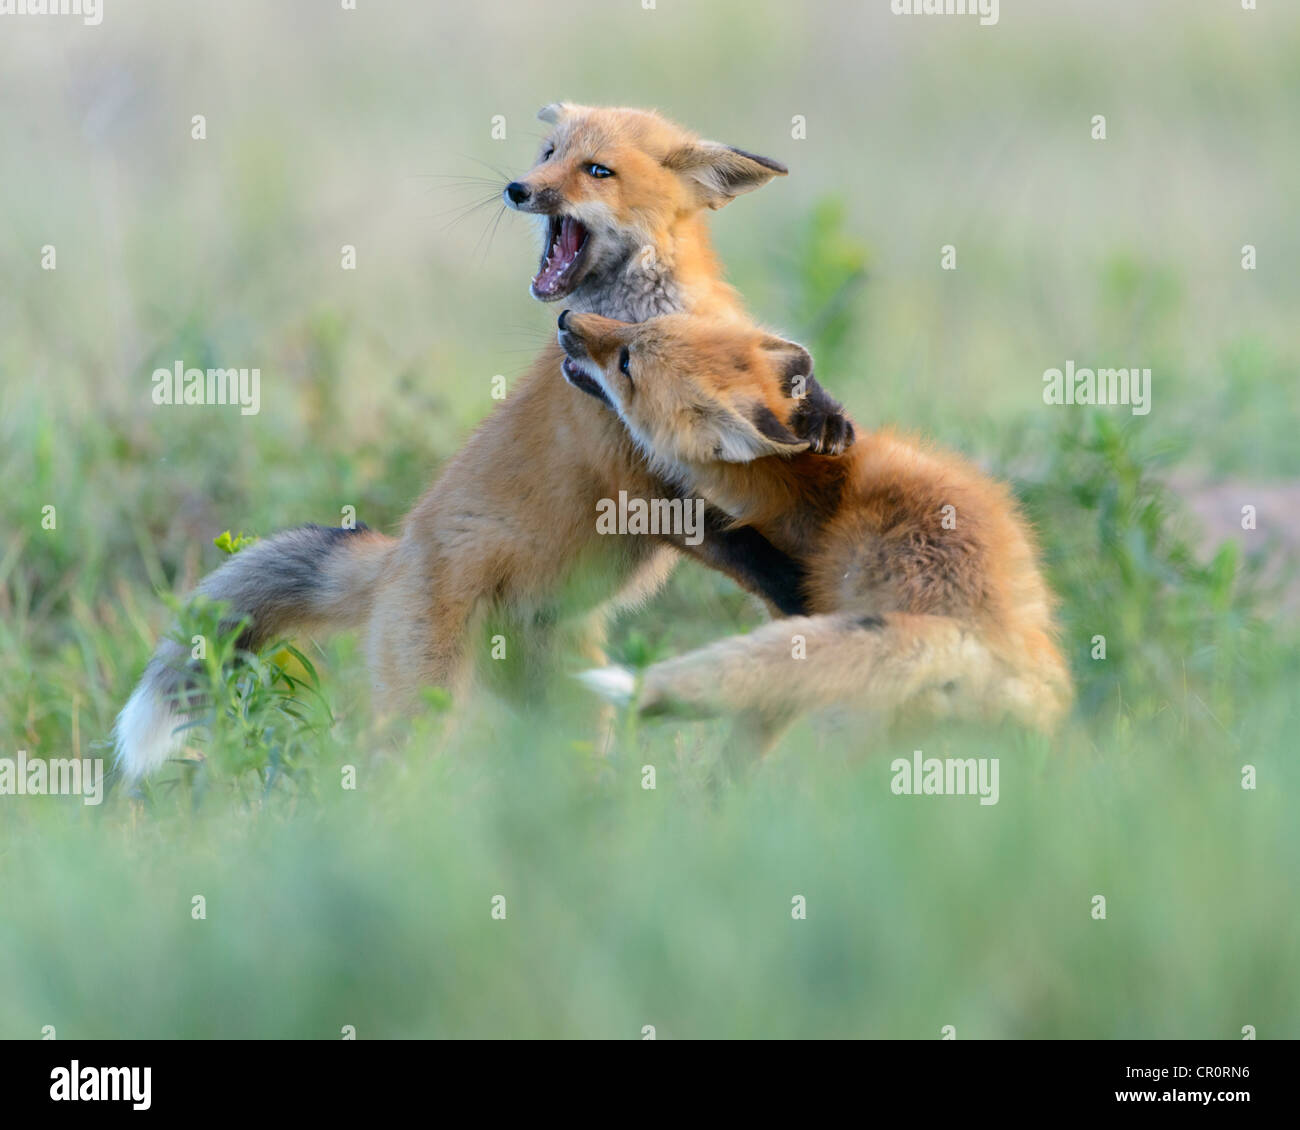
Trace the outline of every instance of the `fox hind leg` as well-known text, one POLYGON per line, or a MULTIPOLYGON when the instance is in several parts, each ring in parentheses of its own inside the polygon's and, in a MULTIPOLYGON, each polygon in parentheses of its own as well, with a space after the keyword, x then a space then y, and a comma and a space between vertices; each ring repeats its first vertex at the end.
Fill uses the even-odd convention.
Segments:
POLYGON ((645 672, 638 705, 643 714, 700 717, 728 714, 753 715, 747 726, 764 728, 760 720, 848 702, 893 716, 903 707, 929 706, 928 712, 974 718, 1009 712, 1033 724, 1054 712, 1039 699, 1043 692, 996 656, 971 626, 951 617, 888 612, 880 616, 843 614, 788 618, 655 665, 645 672))

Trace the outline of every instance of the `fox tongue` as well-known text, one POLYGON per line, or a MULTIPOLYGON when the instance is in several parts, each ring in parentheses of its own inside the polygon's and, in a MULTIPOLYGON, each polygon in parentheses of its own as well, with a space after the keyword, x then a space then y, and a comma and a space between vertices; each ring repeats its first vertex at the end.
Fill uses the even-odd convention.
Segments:
POLYGON ((534 281, 534 287, 539 293, 548 294, 556 290, 564 274, 572 265, 580 249, 585 234, 578 222, 569 217, 562 217, 545 260, 534 281))
POLYGON ((564 217, 561 222, 557 245, 563 259, 571 259, 578 249, 579 239, 577 224, 570 217, 564 217))

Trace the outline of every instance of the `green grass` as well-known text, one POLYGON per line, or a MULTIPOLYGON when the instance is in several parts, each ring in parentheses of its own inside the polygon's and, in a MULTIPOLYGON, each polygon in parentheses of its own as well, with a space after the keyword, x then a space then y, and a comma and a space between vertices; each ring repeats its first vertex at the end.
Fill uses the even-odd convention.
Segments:
MULTIPOLYGON (((747 4, 731 54, 714 49, 734 23, 722 9, 581 13, 601 43, 625 36, 631 57, 594 55, 570 91, 546 72, 566 22, 521 7, 513 21, 456 17, 476 59, 450 58, 415 15, 336 27, 248 12, 203 32, 202 51, 276 95, 166 62, 146 89, 96 66, 198 34, 174 12, 109 14, 96 46, 69 41, 91 83, 128 82, 116 117, 86 121, 77 84, 0 45, 0 91, 42 101, 49 134, 0 121, 0 142, 24 175, 3 180, 0 253, 18 281, 0 309, 0 756, 105 757, 108 730, 182 595, 221 559, 213 538, 356 516, 388 530, 491 404, 491 377, 518 374, 554 323, 522 293, 533 254, 509 216, 489 250, 443 216, 473 192, 424 186, 423 173, 478 174, 473 158, 517 168, 532 156, 530 109, 555 97, 659 104, 727 140, 790 161, 793 176, 718 214, 721 254, 758 314, 812 346, 819 376, 863 424, 923 430, 1012 480, 1040 537, 1080 698, 1054 742, 999 728, 878 735, 848 713, 805 718, 753 780, 715 795, 708 785, 724 724, 619 726, 610 753, 573 703, 521 716, 488 699, 450 704, 438 691, 410 723, 375 722, 356 636, 272 648, 238 669, 208 610, 190 609, 185 627, 211 636, 205 763, 170 769, 137 800, 0 799, 0 1037, 259 1036, 571 1036, 829 1036, 1090 1037, 1300 1037, 1296 700, 1300 639, 1276 587, 1292 579, 1271 540, 1295 515, 1261 512, 1260 527, 1222 544, 1205 537, 1171 483, 1287 483, 1300 472, 1297 447, 1296 217, 1299 16, 1253 25, 1177 3, 1119 26, 1123 5, 1098 4, 1099 19, 1029 12, 983 34, 905 29, 848 4, 747 4), (263 367, 263 413, 150 408, 148 373, 176 360, 263 367), (1153 367, 1152 414, 1044 407, 1040 373, 1067 360, 1153 367), (888 763, 920 746, 928 755, 999 757, 1001 801, 893 796, 888 763), (1088 148, 1085 122, 1100 102, 1111 116, 1109 149, 1088 148), (309 45, 269 75, 262 54, 289 37, 309 45), (186 139, 191 103, 215 123, 206 150, 186 139), (862 51, 796 52, 800 42, 877 44, 864 72, 862 51), (1116 60, 1129 85, 1119 100, 1097 59, 1116 60), (510 142, 489 143, 484 122, 508 112, 510 142), (1238 247, 1261 246, 1258 275, 1239 271, 1238 247), (360 271, 337 271, 341 243, 360 247, 360 271), (36 269, 45 242, 59 245, 59 270, 36 269), (794 112, 809 116, 807 142, 788 137, 794 112), (946 242, 958 245, 958 271, 937 269, 946 242)), ((614 623, 611 654, 642 664, 762 622, 754 603, 721 578, 685 564, 654 602, 614 623)))

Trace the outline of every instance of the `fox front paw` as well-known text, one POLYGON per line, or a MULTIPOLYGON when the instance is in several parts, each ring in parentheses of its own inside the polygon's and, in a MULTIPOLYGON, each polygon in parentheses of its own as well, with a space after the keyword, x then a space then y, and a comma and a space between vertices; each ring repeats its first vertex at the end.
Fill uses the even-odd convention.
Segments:
POLYGON ((805 378, 806 384, 798 406, 790 421, 790 427, 799 438, 807 442, 811 453, 825 455, 841 455, 852 446, 856 438, 854 426, 839 403, 831 397, 810 374, 805 378))

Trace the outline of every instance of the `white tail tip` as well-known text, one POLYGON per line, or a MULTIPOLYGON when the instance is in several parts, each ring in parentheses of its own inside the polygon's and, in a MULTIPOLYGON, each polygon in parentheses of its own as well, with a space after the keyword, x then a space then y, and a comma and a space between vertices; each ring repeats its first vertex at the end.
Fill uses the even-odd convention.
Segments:
POLYGON ((156 700, 146 677, 136 688, 117 718, 114 731, 117 764, 128 782, 133 782, 159 769, 182 744, 182 740, 172 732, 185 720, 166 703, 156 700))

